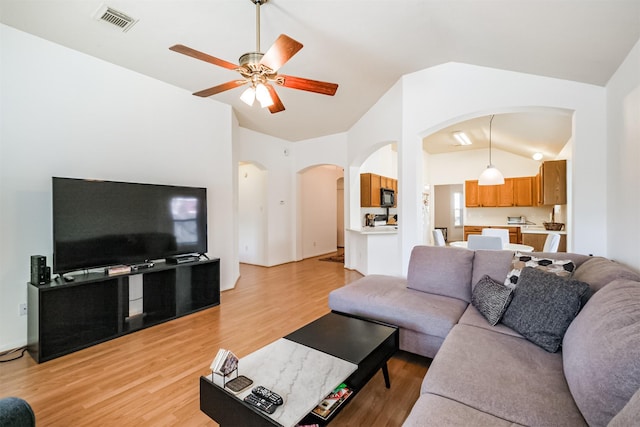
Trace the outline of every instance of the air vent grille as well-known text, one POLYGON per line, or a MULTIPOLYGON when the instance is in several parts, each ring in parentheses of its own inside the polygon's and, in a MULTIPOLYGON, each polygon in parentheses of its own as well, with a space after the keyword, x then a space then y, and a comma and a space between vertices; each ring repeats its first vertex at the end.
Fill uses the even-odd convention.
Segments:
POLYGON ((103 4, 96 12, 94 15, 94 19, 105 22, 118 27, 124 32, 128 31, 137 21, 137 20, 131 17, 126 14, 111 8, 103 4))

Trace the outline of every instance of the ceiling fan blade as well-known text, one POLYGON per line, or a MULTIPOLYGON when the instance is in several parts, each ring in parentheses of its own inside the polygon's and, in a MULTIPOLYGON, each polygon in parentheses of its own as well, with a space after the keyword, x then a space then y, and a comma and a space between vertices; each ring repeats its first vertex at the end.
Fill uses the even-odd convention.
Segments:
POLYGON ((261 59, 260 63, 270 68, 271 70, 276 71, 280 68, 304 46, 302 44, 282 33, 261 59))
POLYGON ((271 97, 273 101, 273 105, 269 106, 269 111, 273 114, 280 112, 285 110, 285 108, 275 89, 272 85, 268 84, 265 85, 269 91, 271 97))
POLYGON ((336 92, 338 88, 338 84, 319 81, 303 78, 285 75, 280 75, 278 76, 284 79, 282 86, 294 89, 302 90, 333 96, 336 92))
POLYGON ((248 82, 241 80, 235 80, 231 81, 197 92, 193 93, 193 95, 203 97, 208 97, 243 85, 248 82))
POLYGON ((178 44, 169 48, 170 50, 187 55, 200 60, 225 68, 233 70, 237 69, 238 65, 233 64, 224 60, 220 59, 204 53, 180 44, 178 44))

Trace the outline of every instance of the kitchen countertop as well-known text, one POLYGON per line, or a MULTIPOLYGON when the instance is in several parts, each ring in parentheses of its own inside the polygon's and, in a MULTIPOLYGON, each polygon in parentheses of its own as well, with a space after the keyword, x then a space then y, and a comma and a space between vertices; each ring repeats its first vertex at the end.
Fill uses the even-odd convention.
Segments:
POLYGON ((351 228, 347 230, 357 232, 361 234, 397 234, 398 230, 397 225, 386 225, 384 226, 366 227, 362 227, 361 229, 357 229, 351 228))
POLYGON ((526 234, 547 234, 554 233, 564 235, 562 234, 566 235, 568 233, 564 230, 560 231, 551 230, 547 230, 543 228, 545 227, 540 227, 522 226, 521 229, 521 233, 526 234))
POLYGON ((465 224, 466 226, 479 227, 485 226, 500 227, 521 227, 521 233, 536 234, 546 234, 555 233, 563 235, 567 234, 566 230, 558 231, 551 230, 547 230, 541 225, 535 225, 513 224, 482 224, 478 225, 472 224, 465 224))

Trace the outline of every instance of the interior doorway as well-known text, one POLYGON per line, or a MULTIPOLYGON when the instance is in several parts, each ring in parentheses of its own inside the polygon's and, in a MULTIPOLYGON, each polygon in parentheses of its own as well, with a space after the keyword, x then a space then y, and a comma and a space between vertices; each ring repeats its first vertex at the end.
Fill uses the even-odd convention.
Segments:
POLYGON ((434 229, 438 228, 443 230, 443 234, 447 243, 449 242, 463 240, 464 235, 463 226, 463 209, 464 205, 463 194, 463 184, 452 184, 448 185, 438 185, 434 186, 433 197, 434 221, 434 229))

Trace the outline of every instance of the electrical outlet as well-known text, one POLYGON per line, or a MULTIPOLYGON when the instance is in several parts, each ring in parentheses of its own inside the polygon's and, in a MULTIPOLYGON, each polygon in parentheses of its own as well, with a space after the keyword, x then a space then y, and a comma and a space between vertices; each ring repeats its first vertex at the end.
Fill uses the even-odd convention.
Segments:
POLYGON ((21 317, 22 316, 27 315, 28 311, 26 302, 22 304, 20 304, 19 308, 21 317))

